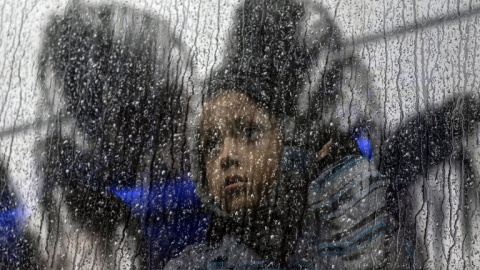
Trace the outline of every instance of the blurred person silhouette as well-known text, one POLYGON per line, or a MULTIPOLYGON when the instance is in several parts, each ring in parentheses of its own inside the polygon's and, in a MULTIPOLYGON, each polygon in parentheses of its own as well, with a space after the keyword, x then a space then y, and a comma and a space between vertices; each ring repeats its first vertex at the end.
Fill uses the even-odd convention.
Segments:
POLYGON ((33 238, 36 242, 39 260, 48 268, 150 268, 162 264, 186 245, 203 239, 206 220, 199 209, 200 201, 195 195, 192 180, 185 176, 189 166, 185 154, 185 139, 184 132, 186 109, 183 90, 188 82, 191 62, 187 51, 165 22, 148 13, 117 5, 93 5, 71 2, 63 14, 52 17, 47 27, 39 62, 39 77, 45 99, 45 108, 51 119, 46 140, 38 145, 39 170, 43 180, 42 195, 33 238))
POLYGON ((191 163, 197 193, 206 205, 210 205, 211 222, 207 233, 207 241, 186 248, 179 256, 168 263, 166 269, 345 269, 404 268, 403 248, 397 249, 398 222, 389 210, 387 190, 391 182, 381 175, 370 160, 373 150, 359 147, 359 142, 352 135, 363 120, 360 113, 374 108, 375 104, 365 96, 367 84, 360 64, 352 57, 343 55, 339 32, 323 6, 310 2, 284 1, 250 1, 246 0, 236 11, 224 65, 213 73, 209 86, 204 92, 197 117, 191 121, 193 127, 189 136, 192 152, 191 163), (341 101, 335 98, 343 91, 348 91, 341 101), (363 90, 364 96, 354 96, 363 90))

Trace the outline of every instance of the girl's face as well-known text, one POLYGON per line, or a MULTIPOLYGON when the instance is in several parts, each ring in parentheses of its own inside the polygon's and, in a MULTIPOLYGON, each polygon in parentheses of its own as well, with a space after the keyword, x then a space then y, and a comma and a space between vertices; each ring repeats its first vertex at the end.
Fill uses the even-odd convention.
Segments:
POLYGON ((254 208, 264 204, 278 173, 282 148, 282 134, 281 129, 275 118, 242 93, 234 91, 222 93, 205 103, 203 113, 200 131, 200 139, 204 148, 205 158, 206 174, 209 190, 216 204, 230 212, 246 208, 254 208))

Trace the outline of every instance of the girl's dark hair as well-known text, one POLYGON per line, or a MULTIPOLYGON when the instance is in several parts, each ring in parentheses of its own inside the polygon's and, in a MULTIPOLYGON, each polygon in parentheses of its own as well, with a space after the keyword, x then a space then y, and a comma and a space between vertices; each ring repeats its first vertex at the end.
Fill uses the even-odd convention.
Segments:
MULTIPOLYGON (((339 134, 337 123, 325 125, 338 96, 343 68, 352 64, 352 58, 336 59, 328 56, 341 50, 340 33, 321 6, 315 5, 307 7, 308 3, 289 0, 270 0, 254 1, 248 0, 236 10, 226 55, 220 68, 212 75, 210 87, 206 91, 206 97, 210 98, 222 91, 239 91, 247 95, 281 121, 287 117, 294 118, 295 126, 293 133, 294 140, 288 143, 305 146, 317 150, 331 138, 350 141, 349 134, 339 134), (320 82, 313 82, 310 73, 321 60, 326 62, 320 77, 314 78, 320 82), (316 25, 306 27, 307 22, 312 14, 307 14, 306 7, 322 17, 316 25), (300 109, 299 99, 303 94, 309 97, 301 102, 304 109, 300 109)), ((353 150, 350 146, 344 152, 353 150)))
POLYGON ((224 60, 224 64, 213 78, 212 83, 207 95, 211 96, 221 91, 230 90, 240 91, 274 114, 279 115, 287 114, 293 116, 296 112, 296 97, 303 87, 306 76, 306 70, 311 62, 310 56, 298 38, 297 28, 304 14, 302 5, 291 1, 277 1, 267 0, 265 1, 245 1, 244 5, 237 10, 232 31, 230 36, 229 53, 224 60))

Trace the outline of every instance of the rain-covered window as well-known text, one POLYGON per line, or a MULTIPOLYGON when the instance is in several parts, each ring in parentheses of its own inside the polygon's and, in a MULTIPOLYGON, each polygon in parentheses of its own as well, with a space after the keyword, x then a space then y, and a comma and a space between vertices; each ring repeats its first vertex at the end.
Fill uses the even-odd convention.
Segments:
POLYGON ((0 3, 0 237, 0 269, 446 269, 475 269, 480 267, 480 144, 480 100, 477 77, 479 4, 472 1, 334 1, 330 0, 154 1, 46 1, 19 0, 0 3))

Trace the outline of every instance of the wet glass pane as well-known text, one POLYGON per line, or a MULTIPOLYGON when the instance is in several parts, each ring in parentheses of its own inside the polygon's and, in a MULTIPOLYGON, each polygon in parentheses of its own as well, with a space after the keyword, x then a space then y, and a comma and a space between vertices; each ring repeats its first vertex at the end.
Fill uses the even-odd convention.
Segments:
POLYGON ((477 78, 477 27, 480 5, 472 1, 318 1, 314 0, 170 1, 35 1, 19 0, 0 3, 0 224, 0 269, 440 269, 477 269, 480 265, 478 242, 480 155, 479 139, 480 103, 477 78))

